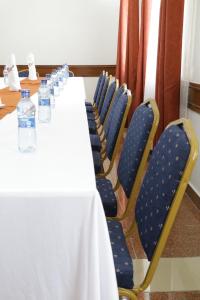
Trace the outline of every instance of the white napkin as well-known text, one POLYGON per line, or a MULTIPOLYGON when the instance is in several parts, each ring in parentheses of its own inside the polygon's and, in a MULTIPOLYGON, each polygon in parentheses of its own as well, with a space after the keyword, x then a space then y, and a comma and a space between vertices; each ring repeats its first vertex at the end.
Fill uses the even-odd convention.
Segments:
POLYGON ((29 70, 29 79, 32 80, 37 80, 37 77, 35 65, 34 55, 31 53, 30 53, 27 58, 27 62, 29 70))
POLYGON ((13 54, 11 54, 9 63, 8 64, 8 85, 10 90, 13 91, 17 91, 21 90, 21 87, 18 72, 16 64, 15 55, 13 54))

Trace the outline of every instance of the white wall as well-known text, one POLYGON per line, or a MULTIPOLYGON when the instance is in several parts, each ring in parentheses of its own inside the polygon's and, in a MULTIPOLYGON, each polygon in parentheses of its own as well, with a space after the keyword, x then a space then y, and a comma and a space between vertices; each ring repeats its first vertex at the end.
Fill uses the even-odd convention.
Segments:
MULTIPOLYGON (((184 66, 184 70, 186 77, 184 78, 188 81, 195 82, 200 84, 200 37, 199 32, 200 24, 200 20, 199 16, 200 12, 200 0, 194 0, 191 3, 191 0, 187 0, 185 3, 186 7, 185 12, 185 20, 187 27, 185 30, 186 35, 185 39, 185 43, 183 45, 184 49, 183 53, 184 55, 183 60, 184 66)), ((200 197, 200 153, 198 160, 193 172, 190 183, 200 197)), ((200 147, 200 114, 188 109, 187 115, 189 119, 191 119, 192 123, 197 135, 200 147)))
POLYGON ((0 64, 6 64, 9 53, 14 52, 16 55, 17 64, 26 64, 26 56, 30 51, 35 54, 36 64, 61 64, 65 62, 69 64, 116 64, 116 54, 118 23, 119 7, 120 0, 30 0, 0 0, 1 39, 0 56, 0 64))

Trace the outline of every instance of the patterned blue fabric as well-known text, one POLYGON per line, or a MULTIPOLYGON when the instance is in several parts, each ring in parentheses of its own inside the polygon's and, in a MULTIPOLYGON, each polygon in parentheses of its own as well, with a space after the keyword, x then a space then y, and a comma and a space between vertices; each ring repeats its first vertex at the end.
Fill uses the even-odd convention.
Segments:
POLYGON ((100 152, 102 147, 101 144, 100 140, 99 135, 95 134, 90 134, 90 143, 91 141, 92 150, 98 151, 100 152))
POLYGON ((122 95, 121 96, 117 104, 114 108, 113 112, 113 116, 111 122, 110 128, 107 136, 106 149, 106 153, 108 158, 111 160, 117 139, 120 128, 124 114, 127 104, 128 100, 128 96, 127 93, 122 95))
POLYGON ((104 75, 103 76, 103 72, 99 77, 98 82, 97 80, 97 85, 95 90, 94 99, 95 104, 96 103, 99 90, 101 82, 102 79, 104 75))
POLYGON ((92 106, 88 106, 87 104, 86 109, 86 113, 93 113, 94 110, 92 106))
POLYGON ((132 289, 134 285, 133 280, 133 268, 132 259, 130 255, 128 250, 123 232, 122 226, 119 221, 108 220, 107 223, 110 237, 113 255, 116 274, 117 279, 118 287, 123 288, 132 289))
POLYGON ((98 105, 98 110, 99 114, 100 114, 104 101, 106 94, 106 93, 108 89, 109 81, 109 80, 108 76, 105 80, 101 96, 101 98, 98 105))
POLYGON ((102 172, 103 170, 103 166, 102 166, 100 153, 96 151, 92 151, 93 156, 93 160, 94 164, 95 174, 98 174, 102 172))
POLYGON ((108 110, 111 104, 112 99, 116 88, 116 81, 115 81, 111 83, 109 87, 104 101, 103 104, 100 114, 100 118, 101 124, 103 124, 105 120, 108 110))
POLYGON ((113 102, 112 106, 107 119, 106 122, 104 129, 106 137, 107 137, 109 130, 112 119, 114 112, 116 106, 121 96, 124 92, 124 88, 122 85, 117 91, 116 95, 113 102))
POLYGON ((120 157, 117 173, 118 173, 118 177, 121 184, 127 197, 129 197, 133 186, 142 157, 153 123, 154 119, 154 115, 151 107, 149 107, 146 105, 140 105, 135 111, 132 117, 131 122, 128 129, 126 138, 123 147, 120 157))
POLYGON ((92 120, 88 120, 88 122, 89 130, 90 134, 97 134, 97 130, 95 121, 92 120))
POLYGON ((105 76, 107 75, 103 75, 101 80, 100 83, 100 84, 96 98, 96 101, 95 101, 97 108, 99 104, 99 102, 100 102, 103 91, 104 84, 107 77, 105 76))
POLYGON ((113 189, 111 182, 107 179, 103 178, 97 178, 96 181, 97 191, 98 189, 101 198, 105 213, 106 217, 115 217, 117 214, 117 200, 115 195, 113 189))
POLYGON ((144 249, 149 260, 151 260, 162 230, 164 224, 180 181, 187 162, 190 151, 190 145, 186 135, 182 126, 172 125, 164 131, 153 151, 149 164, 137 201, 135 215, 141 241, 144 249))
POLYGON ((26 71, 19 71, 18 73, 20 78, 21 77, 28 77, 29 75, 29 70, 24 70, 26 71))
POLYGON ((86 101, 85 104, 86 105, 86 109, 88 109, 90 106, 92 109, 92 103, 88 101, 86 101), (87 108, 87 106, 88 106, 88 107, 87 108))
POLYGON ((87 119, 90 120, 94 120, 95 122, 95 115, 93 113, 89 112, 87 112, 87 119))

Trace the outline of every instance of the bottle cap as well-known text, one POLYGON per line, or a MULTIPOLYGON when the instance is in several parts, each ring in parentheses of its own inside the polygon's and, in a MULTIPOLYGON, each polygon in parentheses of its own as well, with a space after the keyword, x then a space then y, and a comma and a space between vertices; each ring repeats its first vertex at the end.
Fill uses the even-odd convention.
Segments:
POLYGON ((30 90, 28 89, 24 90, 26 91, 26 97, 30 97, 30 90))
POLYGON ((26 97, 26 89, 22 89, 21 92, 21 97, 24 98, 26 97))

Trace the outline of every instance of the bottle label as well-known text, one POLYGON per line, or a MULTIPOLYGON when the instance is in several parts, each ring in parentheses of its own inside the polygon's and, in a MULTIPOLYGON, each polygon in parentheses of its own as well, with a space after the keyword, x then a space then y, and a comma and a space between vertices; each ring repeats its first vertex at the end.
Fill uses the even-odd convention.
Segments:
POLYGON ((35 117, 31 117, 29 118, 19 118, 18 121, 18 127, 21 128, 35 128, 35 117))
POLYGON ((50 99, 48 98, 46 99, 39 99, 39 105, 42 106, 50 106, 50 99))

